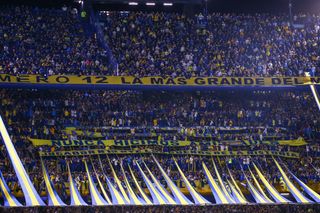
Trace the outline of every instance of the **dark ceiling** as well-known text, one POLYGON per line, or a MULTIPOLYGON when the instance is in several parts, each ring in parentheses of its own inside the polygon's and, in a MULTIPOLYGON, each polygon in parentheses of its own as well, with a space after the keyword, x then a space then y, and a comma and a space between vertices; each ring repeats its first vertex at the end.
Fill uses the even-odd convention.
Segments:
MULTIPOLYGON (((183 10, 187 8, 195 10, 202 10, 205 6, 205 0, 83 0, 86 1, 93 1, 95 8, 99 10, 183 10), (173 2, 173 7, 166 7, 162 6, 162 2, 173 2), (128 1, 138 2, 140 4, 136 6, 129 6, 128 1), (145 6, 145 2, 155 2, 156 6, 145 6)), ((207 0, 208 12, 221 12, 226 13, 231 12, 244 13, 267 12, 275 13, 284 12, 288 12, 288 5, 290 0, 207 0)), ((0 0, 0 5, 11 4, 30 4, 42 6, 61 6, 65 4, 71 5, 75 4, 73 0, 0 0)), ((293 13, 301 12, 320 13, 320 0, 291 0, 293 5, 293 13)))

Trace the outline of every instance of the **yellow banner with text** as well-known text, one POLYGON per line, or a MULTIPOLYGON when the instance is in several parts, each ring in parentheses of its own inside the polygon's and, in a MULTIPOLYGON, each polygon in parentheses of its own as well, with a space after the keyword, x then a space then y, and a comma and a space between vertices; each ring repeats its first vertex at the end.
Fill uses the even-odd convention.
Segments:
POLYGON ((142 78, 131 76, 98 76, 64 75, 54 75, 50 76, 36 75, 14 75, 0 74, 0 84, 28 84, 51 85, 89 85, 122 86, 138 85, 153 86, 292 86, 312 84, 320 84, 320 77, 193 77, 189 78, 181 77, 172 78, 168 77, 166 78, 158 76, 150 77, 140 77, 142 78))
POLYGON ((258 155, 260 156, 267 155, 271 155, 284 157, 291 158, 299 158, 299 153, 295 152, 287 151, 278 151, 260 150, 250 151, 246 150, 232 151, 191 151, 183 150, 179 151, 161 152, 149 149, 123 150, 96 149, 92 149, 88 150, 80 150, 62 151, 46 152, 40 151, 38 155, 48 157, 63 156, 65 157, 70 156, 88 156, 92 155, 111 154, 155 154, 178 155, 189 155, 212 156, 248 156, 246 155, 254 156, 258 155))
POLYGON ((177 140, 178 141, 170 140, 84 140, 86 139, 80 140, 57 140, 35 139, 29 138, 29 141, 35 146, 54 146, 58 147, 75 146, 103 146, 107 147, 112 146, 150 146, 154 145, 163 146, 189 146, 194 144, 197 145, 216 146, 229 144, 227 145, 243 145, 248 146, 261 144, 268 145, 274 145, 276 144, 290 146, 302 146, 307 144, 303 138, 299 138, 295 140, 288 140, 268 141, 246 140, 236 141, 238 140, 232 141, 199 141, 177 140))

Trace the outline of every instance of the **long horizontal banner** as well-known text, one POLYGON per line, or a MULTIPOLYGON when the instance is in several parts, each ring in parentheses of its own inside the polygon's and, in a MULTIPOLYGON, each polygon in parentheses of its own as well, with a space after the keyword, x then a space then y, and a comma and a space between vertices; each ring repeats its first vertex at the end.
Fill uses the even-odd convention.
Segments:
MULTIPOLYGON (((29 138, 29 139, 35 147, 36 146, 55 146, 59 147, 64 146, 100 146, 102 145, 106 147, 113 146, 124 146, 122 147, 129 146, 150 145, 150 146, 154 145, 165 146, 188 146, 192 143, 189 141, 171 141, 143 140, 53 140, 37 139, 33 139, 29 138)), ((215 142, 209 143, 213 146, 215 142)))
POLYGON ((248 145, 246 146, 262 144, 268 145, 275 144, 291 146, 301 146, 307 144, 304 139, 300 138, 296 140, 289 140, 267 141, 257 141, 251 140, 231 141, 186 141, 178 140, 180 141, 162 140, 159 141, 155 140, 56 140, 36 139, 28 138, 34 146, 55 146, 59 147, 66 146, 103 146, 107 147, 112 146, 141 146, 139 145, 148 146, 156 145, 161 146, 189 146, 194 144, 198 144, 210 146, 215 145, 215 146, 222 145, 248 145))
POLYGON ((28 84, 51 85, 86 85, 119 86, 126 86, 130 85, 147 86, 205 86, 209 87, 222 86, 293 86, 311 84, 320 84, 320 77, 245 77, 197 77, 187 78, 183 77, 171 78, 164 78, 159 76, 138 78, 133 76, 88 76, 66 75, 54 75, 50 76, 36 75, 19 75, 17 76, 4 74, 0 74, 0 84, 28 84))
POLYGON ((182 155, 190 155, 213 156, 240 156, 253 155, 251 156, 258 155, 271 155, 284 157, 291 158, 299 158, 299 153, 295 152, 275 151, 258 150, 254 151, 249 151, 245 150, 241 151, 187 151, 183 150, 179 151, 161 152, 158 152, 154 150, 149 149, 139 150, 116 150, 96 149, 89 150, 78 150, 64 151, 46 152, 40 151, 39 154, 41 156, 51 157, 60 156, 87 156, 91 155, 110 154, 147 154, 151 153, 156 154, 182 155))
MULTIPOLYGON (((105 138, 110 135, 111 132, 115 130, 119 130, 130 131, 132 127, 105 127, 95 128, 91 130, 82 129, 78 129, 74 127, 66 127, 62 132, 65 137, 71 136, 85 136, 88 138, 105 138)), ((245 131, 251 129, 265 129, 265 127, 231 127, 225 128, 225 127, 203 126, 195 126, 187 129, 186 131, 193 129, 204 129, 202 128, 213 129, 219 131, 229 131, 227 132, 234 131, 232 132, 239 131, 245 131)), ((180 127, 157 127, 157 129, 163 131, 167 131, 163 134, 166 134, 166 132, 174 133, 181 132, 182 128, 180 127)), ((198 133, 198 135, 209 137, 210 137, 210 135, 205 133, 202 134, 198 133)), ((135 127, 135 129, 144 129, 144 127, 135 127)), ((284 130, 286 130, 286 128, 280 127, 275 127, 284 130)), ((156 136, 158 134, 156 133, 152 133, 152 135, 156 136)), ((268 129, 272 129, 274 128, 270 128, 268 129)), ((269 135, 265 136, 268 137, 269 135)), ((142 132, 141 135, 143 134, 142 132)))

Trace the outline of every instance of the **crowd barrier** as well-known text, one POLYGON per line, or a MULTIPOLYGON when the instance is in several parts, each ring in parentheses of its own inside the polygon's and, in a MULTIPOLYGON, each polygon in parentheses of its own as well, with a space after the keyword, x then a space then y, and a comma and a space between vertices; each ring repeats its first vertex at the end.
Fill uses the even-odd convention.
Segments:
POLYGON ((122 213, 181 213, 179 212, 188 213, 208 213, 212 212, 217 213, 227 212, 238 213, 253 213, 261 212, 284 213, 315 213, 320 212, 320 204, 243 204, 238 205, 232 204, 226 205, 194 205, 190 206, 186 205, 164 205, 142 206, 132 206, 128 205, 108 206, 95 207, 91 206, 73 207, 67 206, 69 207, 14 207, 8 208, 0 207, 0 212, 11 213, 18 213, 22 212, 27 213, 101 213, 99 212, 108 213, 115 213, 113 212, 122 213))

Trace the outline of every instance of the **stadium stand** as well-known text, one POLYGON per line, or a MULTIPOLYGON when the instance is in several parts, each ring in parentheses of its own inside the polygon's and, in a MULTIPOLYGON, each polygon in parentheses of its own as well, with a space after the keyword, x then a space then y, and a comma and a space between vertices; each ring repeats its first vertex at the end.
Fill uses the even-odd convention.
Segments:
MULTIPOLYGON (((199 24, 197 16, 191 17, 176 13, 154 12, 116 12, 100 13, 98 22, 103 24, 103 31, 107 45, 100 44, 93 26, 88 28, 75 8, 51 9, 22 6, 0 6, 0 80, 0 212, 221 212, 320 212, 320 130, 319 109, 315 101, 317 94, 309 91, 309 83, 319 84, 317 77, 311 82, 307 77, 297 86, 285 86, 284 82, 304 76, 307 71, 312 77, 319 76, 319 16, 311 16, 303 29, 290 27, 286 15, 257 14, 251 15, 211 13, 206 26, 199 24), (114 87, 110 90, 91 84, 95 77, 108 80, 105 76, 127 76, 120 81, 142 77, 160 76, 166 79, 177 78, 206 77, 248 77, 270 78, 273 84, 278 84, 278 89, 269 84, 264 86, 240 85, 214 89, 207 85, 207 89, 185 85, 186 90, 176 88, 169 84, 166 90, 142 87, 139 83, 130 89, 114 87), (36 83, 26 81, 34 76, 62 78, 70 89, 60 86, 44 89, 36 83), (117 70, 112 68, 106 48, 110 48, 118 64, 117 70), (85 79, 88 87, 82 87, 81 82, 69 83, 70 75, 85 79), (15 83, 22 83, 18 88, 8 88, 15 83), (12 76, 19 76, 14 83, 12 76)), ((39 79, 45 83, 48 78, 39 79)))
POLYGON ((150 76, 169 76, 173 77, 180 76, 188 77, 196 76, 302 76, 307 70, 314 75, 318 75, 318 52, 319 18, 314 15, 303 29, 296 29, 289 27, 287 15, 257 14, 252 15, 220 14, 209 14, 207 28, 198 27, 197 17, 187 17, 180 14, 131 12, 127 13, 113 12, 101 14, 101 19, 105 24, 105 32, 109 45, 118 61, 120 75, 150 76))
POLYGON ((0 56, 0 73, 17 75, 22 74, 40 74, 45 76, 56 74, 95 75, 108 74, 108 59, 105 50, 99 46, 96 39, 93 34, 86 33, 81 22, 79 14, 75 13, 75 10, 47 9, 22 6, 17 7, 7 6, 1 6, 0 11, 1 36, 0 47, 1 51, 0 56))
MULTIPOLYGON (((169 187, 150 153, 155 155, 168 177, 184 190, 186 189, 174 164, 175 159, 191 184, 211 200, 208 181, 202 168, 203 161, 212 172, 211 157, 204 155, 205 152, 238 152, 249 151, 253 153, 263 152, 282 153, 280 161, 284 168, 288 168, 304 182, 317 189, 319 181, 319 161, 316 157, 320 156, 318 111, 310 92, 285 90, 281 91, 265 90, 235 90, 200 92, 168 92, 134 91, 36 90, 23 90, 1 89, 1 112, 7 123, 12 140, 37 191, 44 193, 45 187, 38 152, 42 155, 54 186, 63 201, 69 204, 68 181, 68 163, 79 192, 87 202, 91 203, 88 179, 84 162, 90 162, 90 170, 95 169, 106 188, 108 188, 104 173, 110 178, 111 183, 117 185, 116 179, 112 178, 113 167, 122 183, 125 177, 120 171, 123 166, 130 184, 134 185, 128 165, 132 168, 134 176, 139 180, 143 179, 136 164, 147 164, 142 170, 147 173, 147 166, 164 186, 169 187), (79 152, 97 150, 109 153, 107 159, 105 154, 87 156, 79 152), (288 158, 285 153, 299 153, 300 158, 288 158), (101 171, 100 159, 104 168, 101 171), (192 153, 200 153, 200 155, 189 155, 192 153)), ((224 182, 230 178, 227 167, 245 194, 254 202, 247 188, 242 186, 246 181, 246 176, 253 182, 249 172, 253 169, 253 163, 258 164, 268 181, 282 193, 289 192, 282 177, 269 154, 246 156, 223 155, 213 157, 224 182)), ((6 151, 2 145, 1 169, 9 186, 17 197, 21 197, 22 193, 6 151)), ((97 177, 93 177, 93 182, 97 183, 97 177)), ((148 187, 142 183, 142 187, 148 187)))
POLYGON ((318 76, 319 63, 318 54, 318 44, 319 26, 317 17, 312 17, 304 29, 293 29, 288 26, 287 17, 263 14, 259 15, 212 14, 208 16, 208 28, 203 29, 197 25, 197 17, 191 18, 180 14, 160 13, 147 13, 135 12, 127 13, 113 12, 107 15, 102 13, 99 20, 106 24, 104 30, 107 42, 119 64, 118 69, 108 69, 109 63, 106 51, 98 43, 93 33, 86 34, 78 14, 71 10, 32 8, 23 6, 17 7, 1 7, 0 13, 1 21, 1 57, 0 72, 8 74, 34 74, 51 75, 55 74, 96 75, 130 75, 142 77, 147 76, 182 76, 186 77, 199 76, 303 76, 306 71, 310 72, 313 76, 318 76))
POLYGON ((269 133, 281 139, 290 139, 302 136, 307 139, 319 140, 319 122, 317 118, 318 111, 311 92, 262 90, 244 91, 237 91, 233 90, 216 92, 172 92, 124 91, 91 91, 75 90, 69 91, 47 90, 43 91, 23 90, 16 92, 9 90, 1 90, 0 95, 2 104, 1 111, 8 121, 8 125, 12 126, 14 135, 26 137, 37 137, 47 139, 61 139, 63 129, 68 126, 72 126, 92 130, 100 127, 101 131, 107 131, 104 136, 108 139, 143 139, 143 137, 152 137, 152 133, 161 133, 161 128, 172 128, 172 132, 167 133, 162 137, 172 140, 174 134, 176 140, 183 140, 187 136, 195 137, 206 136, 212 137, 218 140, 245 139, 261 140, 269 133), (244 131, 233 135, 223 134, 218 131, 218 127, 231 128, 240 128, 247 127, 244 131), (131 134, 127 134, 128 128, 131 127, 131 134), (127 128, 120 132, 115 129, 127 128), (110 128, 104 130, 103 127, 110 128))

